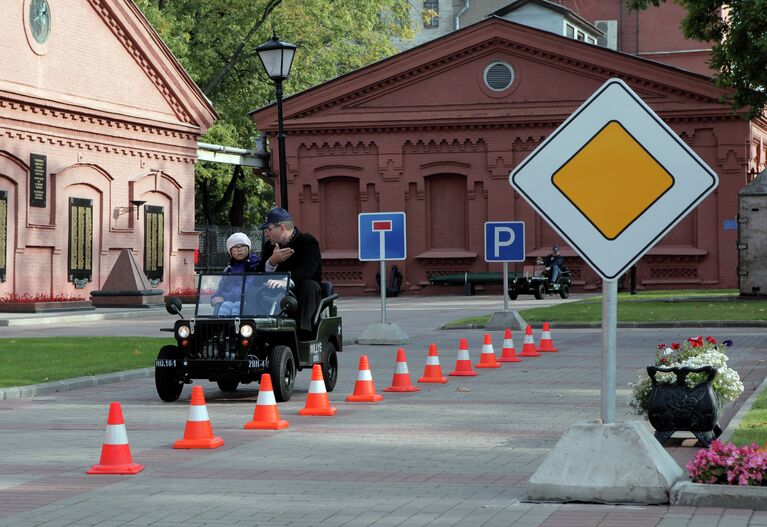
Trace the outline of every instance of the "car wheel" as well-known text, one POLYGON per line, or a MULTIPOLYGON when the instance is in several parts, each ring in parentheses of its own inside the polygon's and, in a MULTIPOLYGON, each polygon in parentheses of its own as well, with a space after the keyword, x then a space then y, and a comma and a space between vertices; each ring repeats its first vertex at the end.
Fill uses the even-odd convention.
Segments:
POLYGON ((516 291, 509 291, 508 295, 511 300, 516 300, 518 297, 518 292, 516 291))
POLYGON ((225 380, 221 380, 217 381, 217 385, 222 392, 234 392, 238 389, 239 381, 235 379, 227 379, 225 380))
POLYGON ((324 346, 324 351, 325 361, 322 366, 323 377, 327 392, 332 392, 336 385, 338 374, 338 361, 336 349, 333 343, 327 342, 324 346))
POLYGON ((562 299, 566 299, 570 296, 569 285, 567 284, 561 284, 560 290, 559 293, 562 299))
POLYGON ((290 347, 279 345, 273 348, 270 357, 270 371, 273 387, 274 395, 277 402, 284 402, 290 400, 294 388, 296 373, 296 369, 293 355, 290 347))
POLYGON ((535 285, 534 290, 534 294, 535 298, 539 300, 544 298, 544 297, 546 293, 546 285, 542 282, 540 282, 535 285))
MULTIPOLYGON (((162 401, 173 402, 178 399, 183 389, 183 381, 178 378, 175 367, 158 367, 156 363, 155 372, 155 383, 157 392, 162 401)), ((157 356, 157 361, 180 361, 182 357, 177 346, 167 345, 162 347, 157 356)))

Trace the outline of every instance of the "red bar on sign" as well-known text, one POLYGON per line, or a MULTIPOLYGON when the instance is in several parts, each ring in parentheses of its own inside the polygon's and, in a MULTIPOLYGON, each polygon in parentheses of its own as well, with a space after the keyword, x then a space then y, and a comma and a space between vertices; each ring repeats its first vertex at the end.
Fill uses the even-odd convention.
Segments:
POLYGON ((372 226, 373 231, 392 231, 392 224, 391 220, 382 220, 380 221, 373 221, 372 226))

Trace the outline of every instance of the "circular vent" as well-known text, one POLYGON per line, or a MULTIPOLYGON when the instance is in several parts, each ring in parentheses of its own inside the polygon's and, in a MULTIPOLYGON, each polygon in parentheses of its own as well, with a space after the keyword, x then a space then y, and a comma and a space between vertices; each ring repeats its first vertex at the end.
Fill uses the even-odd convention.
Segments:
POLYGON ((514 70, 510 65, 504 62, 493 62, 487 66, 484 72, 484 81, 489 88, 495 91, 503 91, 509 88, 512 84, 514 80, 514 70))

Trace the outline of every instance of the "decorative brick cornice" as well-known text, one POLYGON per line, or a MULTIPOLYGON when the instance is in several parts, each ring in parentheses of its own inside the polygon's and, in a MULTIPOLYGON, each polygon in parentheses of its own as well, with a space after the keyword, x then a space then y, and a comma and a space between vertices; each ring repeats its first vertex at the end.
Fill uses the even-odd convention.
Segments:
POLYGON ((197 124, 178 98, 167 82, 149 59, 144 51, 132 37, 131 33, 123 27, 112 11, 105 0, 88 0, 93 8, 120 41, 127 52, 131 55, 173 110, 175 116, 182 122, 192 124, 197 124))

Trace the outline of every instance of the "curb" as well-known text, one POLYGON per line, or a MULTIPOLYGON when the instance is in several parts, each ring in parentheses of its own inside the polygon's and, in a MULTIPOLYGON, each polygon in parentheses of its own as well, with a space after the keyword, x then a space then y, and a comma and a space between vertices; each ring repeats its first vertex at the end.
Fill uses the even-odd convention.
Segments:
MULTIPOLYGON (((694 328, 698 327, 719 328, 736 328, 767 327, 767 321, 675 321, 673 322, 618 322, 617 327, 625 329, 640 328, 694 328)), ((584 323, 550 322, 550 328, 567 329, 597 329, 601 328, 601 322, 584 323)), ((485 324, 466 324, 447 327, 447 325, 440 326, 440 329, 445 330, 464 329, 485 329, 485 324)), ((529 325, 539 324, 539 322, 534 322, 529 325)))
MULTIPOLYGON (((746 414, 752 407, 758 397, 767 387, 767 377, 761 383, 749 397, 741 406, 729 422, 719 439, 724 443, 726 443, 730 441, 735 431, 746 414)), ((764 495, 765 501, 767 501, 767 495, 764 495)))
POLYGON ((15 317, 0 319, 0 327, 19 326, 25 326, 61 323, 71 323, 99 320, 131 318, 149 315, 161 309, 164 313, 164 308, 160 307, 144 308, 137 311, 121 311, 110 313, 94 313, 70 314, 64 315, 53 313, 45 313, 39 316, 28 316, 16 318, 15 317))
POLYGON ((144 368, 142 369, 132 370, 89 376, 75 378, 58 381, 16 387, 0 388, 0 400, 12 400, 26 398, 32 398, 53 393, 64 392, 94 386, 150 377, 154 375, 154 368, 144 368))
POLYGON ((675 484, 671 489, 670 496, 670 504, 676 506, 705 507, 718 507, 730 509, 736 509, 767 510, 767 486, 746 486, 692 483, 686 480, 675 484))

